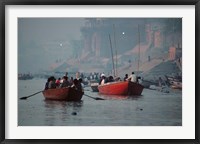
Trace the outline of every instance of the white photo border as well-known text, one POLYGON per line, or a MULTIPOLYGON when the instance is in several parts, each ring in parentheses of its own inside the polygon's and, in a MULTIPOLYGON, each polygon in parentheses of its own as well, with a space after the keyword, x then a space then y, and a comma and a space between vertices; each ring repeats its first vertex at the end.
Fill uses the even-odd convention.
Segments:
POLYGON ((134 5, 62 5, 58 6, 54 5, 7 5, 5 8, 5 54, 5 75, 6 79, 5 100, 5 139, 195 139, 195 5, 142 5, 138 6, 134 5), (164 126, 166 127, 158 126, 141 126, 119 127, 115 126, 105 127, 94 127, 80 126, 82 127, 64 126, 61 127, 57 126, 52 127, 32 126, 29 127, 17 126, 17 107, 18 109, 17 102, 17 48, 18 43, 17 40, 17 19, 21 17, 26 18, 35 17, 53 17, 66 18, 71 17, 75 18, 86 17, 121 17, 144 18, 182 18, 182 28, 183 68, 182 77, 183 75, 182 106, 182 126, 164 126))

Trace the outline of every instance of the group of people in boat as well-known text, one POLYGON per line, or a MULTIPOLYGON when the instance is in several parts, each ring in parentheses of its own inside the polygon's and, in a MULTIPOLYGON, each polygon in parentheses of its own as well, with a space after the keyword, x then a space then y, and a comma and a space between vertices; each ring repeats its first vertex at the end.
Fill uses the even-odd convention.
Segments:
POLYGON ((105 74, 101 74, 100 81, 99 80, 99 85, 102 85, 109 82, 114 82, 115 81, 113 77, 113 76, 106 77, 105 74))
POLYGON ((128 74, 125 74, 124 81, 131 80, 129 81, 133 82, 137 83, 139 78, 139 77, 136 76, 134 72, 133 71, 129 77, 128 74))
MULTIPOLYGON (((66 74, 61 78, 56 79, 54 76, 49 77, 45 85, 45 90, 49 89, 62 88, 67 87, 71 87, 76 89, 82 91, 84 86, 82 78, 80 73, 78 72, 77 71, 75 80, 72 76, 69 80, 68 75, 68 74, 66 71, 66 74)), ((104 73, 101 73, 99 81, 99 85, 102 85, 107 83, 112 82, 122 81, 120 77, 117 77, 115 78, 111 75, 107 77, 106 77, 104 73)), ((136 73, 132 72, 131 75, 125 74, 125 76, 123 80, 125 81, 138 82, 138 77, 134 74, 136 73)))
POLYGON ((82 78, 79 78, 79 74, 77 72, 76 77, 74 80, 72 76, 70 80, 68 80, 68 76, 66 75, 69 73, 67 73, 61 78, 63 79, 59 78, 57 79, 53 76, 52 76, 48 78, 46 83, 45 86, 45 90, 50 89, 62 88, 67 87, 71 87, 77 90, 82 91, 83 89, 83 87, 82 78))
MULTIPOLYGON (((100 78, 99 85, 104 85, 106 83, 112 82, 121 81, 121 78, 120 77, 116 77, 114 80, 113 76, 106 77, 104 73, 102 73, 100 78)), ((128 76, 128 74, 125 74, 125 76, 123 80, 125 81, 129 81, 133 82, 138 83, 138 81, 139 77, 136 76, 134 72, 132 72, 131 75, 128 76)))

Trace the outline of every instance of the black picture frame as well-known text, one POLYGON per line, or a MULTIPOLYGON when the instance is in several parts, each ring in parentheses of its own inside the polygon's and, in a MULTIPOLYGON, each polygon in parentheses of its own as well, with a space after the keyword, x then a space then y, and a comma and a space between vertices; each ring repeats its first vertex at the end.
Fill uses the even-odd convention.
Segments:
POLYGON ((103 143, 107 144, 113 143, 134 144, 132 143, 142 144, 147 143, 158 144, 162 143, 171 144, 195 144, 200 143, 199 130, 199 95, 198 86, 199 80, 198 76, 199 72, 199 68, 198 64, 199 60, 199 48, 200 22, 200 0, 122 0, 117 0, 113 1, 109 0, 71 0, 1 0, 0 3, 1 14, 0 19, 1 28, 0 29, 1 36, 0 41, 1 47, 0 52, 1 62, 0 66, 1 70, 0 77, 1 86, 0 89, 1 93, 0 100, 0 142, 3 143, 36 143, 40 144, 47 143, 75 143, 103 143), (44 139, 31 139, 27 140, 19 139, 5 139, 5 96, 6 98, 5 91, 6 87, 5 86, 6 81, 5 74, 5 17, 5 7, 8 5, 195 5, 195 58, 196 56, 195 63, 195 93, 195 139, 124 139, 116 140, 112 139, 108 140, 104 139, 98 140, 83 140, 61 139, 57 140, 57 139, 52 140, 44 139))

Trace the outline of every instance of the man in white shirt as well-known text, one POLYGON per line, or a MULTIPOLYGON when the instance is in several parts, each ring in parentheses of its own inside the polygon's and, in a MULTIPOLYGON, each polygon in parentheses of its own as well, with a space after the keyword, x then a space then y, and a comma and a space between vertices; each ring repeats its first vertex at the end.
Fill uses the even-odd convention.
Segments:
POLYGON ((102 76, 102 79, 100 84, 103 85, 105 84, 105 76, 102 76))
POLYGON ((133 71, 132 74, 125 80, 130 80, 131 82, 135 82, 136 84, 137 80, 137 77, 134 73, 133 71))

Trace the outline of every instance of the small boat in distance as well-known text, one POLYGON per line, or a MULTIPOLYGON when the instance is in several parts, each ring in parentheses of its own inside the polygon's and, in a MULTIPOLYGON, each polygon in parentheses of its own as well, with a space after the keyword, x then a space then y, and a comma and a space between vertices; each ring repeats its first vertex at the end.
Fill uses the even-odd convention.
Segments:
POLYGON ((176 89, 182 89, 182 77, 178 76, 180 77, 174 77, 166 76, 167 80, 169 83, 171 88, 176 89))
POLYGON ((136 95, 141 95, 142 92, 144 87, 141 85, 140 84, 129 81, 121 81, 117 82, 113 82, 107 83, 103 85, 99 85, 98 87, 99 91, 99 93, 109 95, 131 95, 129 96, 136 95))
POLYGON ((33 75, 29 74, 18 74, 18 80, 29 80, 34 78, 33 75))
POLYGON ((99 92, 98 88, 99 84, 98 82, 93 80, 94 81, 90 81, 90 85, 93 92, 99 92))
POLYGON ((69 101, 80 101, 84 93, 85 92, 78 91, 70 87, 65 87, 67 88, 60 88, 52 89, 48 89, 43 91, 43 96, 46 98, 44 99, 50 100, 54 100, 69 101))
POLYGON ((176 89, 182 89, 182 82, 176 81, 171 81, 171 88, 176 89))

